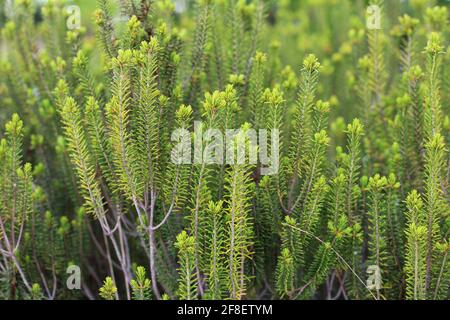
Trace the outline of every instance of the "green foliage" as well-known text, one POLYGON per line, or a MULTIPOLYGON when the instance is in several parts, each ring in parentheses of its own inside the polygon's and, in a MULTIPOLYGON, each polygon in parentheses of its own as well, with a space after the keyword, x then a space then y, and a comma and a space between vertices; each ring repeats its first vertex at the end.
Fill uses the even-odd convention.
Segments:
POLYGON ((282 297, 286 295, 288 296, 290 292, 294 289, 294 275, 295 271, 294 264, 294 260, 288 248, 284 248, 281 253, 278 259, 279 259, 277 266, 277 273, 276 277, 277 281, 277 285, 276 285, 278 296, 282 297))
POLYGON ((195 238, 187 235, 188 234, 184 231, 177 236, 175 245, 178 250, 179 264, 180 266, 178 270, 179 272, 179 284, 178 288, 177 293, 178 298, 182 300, 195 300, 197 296, 197 285, 195 269, 195 258, 194 254, 195 250, 195 238))
MULTIPOLYGON (((368 264, 376 266, 380 269, 382 274, 387 272, 387 260, 388 256, 387 249, 387 233, 386 210, 386 202, 384 194, 384 191, 387 186, 387 181, 386 177, 380 177, 380 175, 376 175, 369 179, 368 189, 369 191, 369 211, 368 215, 369 237, 368 245, 369 251, 369 255, 368 264)), ((382 294, 377 287, 377 297, 379 300, 382 294)))
POLYGON ((407 237, 405 270, 407 275, 407 289, 407 298, 413 300, 426 300, 426 235, 427 235, 426 220, 423 209, 423 202, 420 195, 414 189, 408 196, 406 202, 408 211, 407 212, 408 226, 405 231, 407 237))
POLYGON ((226 249, 225 246, 225 231, 224 222, 223 201, 216 202, 218 203, 210 202, 208 206, 205 219, 205 230, 207 233, 205 242, 207 246, 207 250, 203 253, 208 259, 209 265, 205 274, 207 277, 207 289, 206 296, 211 299, 218 300, 222 298, 225 291, 224 285, 224 279, 226 279, 226 273, 224 255, 226 249))
POLYGON ((132 289, 133 299, 136 300, 150 300, 151 296, 151 282, 150 280, 146 278, 146 271, 144 267, 140 266, 139 265, 136 269, 135 274, 135 279, 131 280, 130 285, 132 289))
POLYGON ((86 139, 83 127, 81 121, 81 117, 79 109, 74 99, 69 97, 65 102, 61 114, 62 120, 64 124, 68 146, 68 150, 70 151, 72 162, 76 168, 80 182, 80 189, 83 190, 83 195, 85 200, 84 204, 87 212, 92 214, 97 218, 102 217, 105 213, 103 207, 103 199, 101 193, 99 184, 95 178, 95 167, 88 151, 86 139))
POLYGON ((103 283, 103 285, 99 290, 99 294, 102 299, 107 300, 115 300, 116 298, 117 292, 117 288, 114 283, 114 282, 111 277, 106 277, 103 283))
MULTIPOLYGON (((225 217, 227 244, 226 250, 227 254, 226 265, 228 275, 227 278, 227 284, 231 299, 240 299, 246 295, 246 284, 248 280, 245 271, 245 259, 251 259, 252 252, 251 248, 252 244, 252 223, 250 215, 250 201, 252 194, 252 184, 250 176, 251 173, 249 165, 239 163, 245 163, 247 159, 241 159, 238 152, 236 163, 230 166, 225 179, 227 195, 226 201, 228 208, 225 217)), ((245 141, 245 145, 249 145, 245 134, 249 127, 244 125, 243 129, 235 137, 236 147, 240 141, 245 141)))
POLYGON ((36 283, 32 285, 31 296, 31 300, 41 300, 42 298, 42 290, 39 284, 36 283))
MULTIPOLYGON (((425 204, 426 220, 425 224, 427 229, 426 238, 426 288, 428 292, 433 289, 433 282, 440 277, 439 272, 440 267, 437 256, 438 243, 441 239, 445 240, 445 230, 443 234, 440 226, 440 222, 448 218, 449 209, 448 204, 443 195, 442 185, 439 181, 443 171, 445 160, 444 161, 445 147, 441 134, 436 134, 426 143, 425 168, 425 184, 424 188, 425 192, 425 196, 424 200, 425 204)), ((427 293, 427 297, 430 297, 431 293, 427 293)), ((444 259, 444 265, 446 263, 444 259)))
POLYGON ((9 299, 188 299, 448 299, 449 274, 449 95, 448 8, 433 1, 332 1, 196 0, 183 9, 168 0, 114 2, 99 0, 92 18, 82 2, 82 28, 68 30, 65 1, 13 1, 9 12, 0 4, 0 122, 6 125, 0 137, 0 298, 9 299), (82 270, 81 290, 66 289, 67 268, 76 265, 82 270), (372 13, 380 14, 381 28, 371 25, 372 13))

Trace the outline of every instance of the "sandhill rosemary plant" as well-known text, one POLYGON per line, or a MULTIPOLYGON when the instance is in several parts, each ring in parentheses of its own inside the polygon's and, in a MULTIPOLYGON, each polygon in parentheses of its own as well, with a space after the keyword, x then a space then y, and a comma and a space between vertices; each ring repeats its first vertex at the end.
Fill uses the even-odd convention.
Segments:
POLYGON ((0 299, 374 299, 449 299, 450 165, 449 26, 447 1, 425 0, 398 1, 194 0, 97 0, 95 12, 91 1, 64 1, 0 0, 0 121, 4 129, 0 134, 0 299))

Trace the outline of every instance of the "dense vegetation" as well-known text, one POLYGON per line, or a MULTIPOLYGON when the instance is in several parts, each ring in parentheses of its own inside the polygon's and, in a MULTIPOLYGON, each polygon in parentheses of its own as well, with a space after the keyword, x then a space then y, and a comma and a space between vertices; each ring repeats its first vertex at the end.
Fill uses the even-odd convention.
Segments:
MULTIPOLYGON (((0 136, 0 299, 448 299, 449 281, 450 169, 449 28, 446 1, 320 0, 199 0, 193 1, 147 0, 98 1, 95 13, 88 9, 92 1, 77 1, 81 8, 81 27, 72 28, 77 18, 67 13, 65 1, 0 0, 0 123, 5 126, 0 136), (213 164, 204 161, 178 162, 171 157, 178 144, 172 133, 181 127, 197 138, 208 129, 243 129, 233 138, 251 146, 244 133, 253 129, 279 133, 279 153, 269 161, 270 166, 280 161, 275 173, 263 174, 264 164, 247 161, 213 164)), ((204 139, 195 145, 194 158, 211 153, 212 139, 204 139)), ((268 134, 269 152, 276 153, 275 136, 268 134)))

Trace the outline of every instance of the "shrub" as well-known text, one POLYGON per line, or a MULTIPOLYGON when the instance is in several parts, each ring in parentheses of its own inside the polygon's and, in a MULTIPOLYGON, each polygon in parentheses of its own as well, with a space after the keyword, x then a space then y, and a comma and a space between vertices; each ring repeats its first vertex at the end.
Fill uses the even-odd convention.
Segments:
POLYGON ((98 0, 92 23, 84 20, 89 13, 82 9, 83 27, 68 31, 65 1, 49 1, 44 5, 27 0, 14 2, 13 7, 0 13, 2 59, 0 66, 0 121, 6 123, 0 146, 0 296, 9 299, 137 299, 447 299, 449 280, 448 258, 450 129, 447 8, 433 1, 400 2, 373 0, 367 18, 365 1, 283 1, 193 0, 183 12, 181 2, 126 0, 119 4, 98 0), (80 290, 68 288, 67 267, 79 266, 80 290), (365 23, 379 13, 380 29, 365 23))

